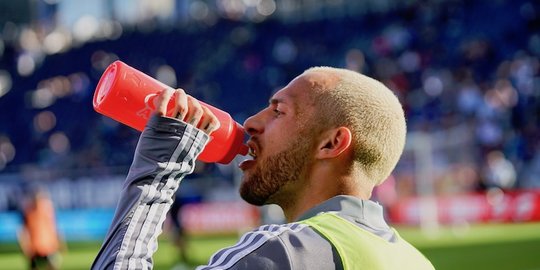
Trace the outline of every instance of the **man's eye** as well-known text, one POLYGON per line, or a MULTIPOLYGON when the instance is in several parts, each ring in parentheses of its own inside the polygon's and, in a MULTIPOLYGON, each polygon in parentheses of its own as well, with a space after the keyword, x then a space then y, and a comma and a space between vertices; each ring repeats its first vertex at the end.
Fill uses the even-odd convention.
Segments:
POLYGON ((282 114, 282 112, 280 110, 276 109, 273 110, 273 111, 276 116, 278 116, 282 114))

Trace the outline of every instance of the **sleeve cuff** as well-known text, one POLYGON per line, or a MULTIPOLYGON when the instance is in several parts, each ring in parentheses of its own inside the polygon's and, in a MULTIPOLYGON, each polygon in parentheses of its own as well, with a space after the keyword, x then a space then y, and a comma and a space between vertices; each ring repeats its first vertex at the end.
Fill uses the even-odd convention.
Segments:
POLYGON ((195 152, 197 157, 210 140, 210 136, 203 131, 197 128, 192 125, 178 119, 174 118, 156 115, 153 115, 149 120, 143 133, 149 134, 154 134, 164 139, 167 138, 176 138, 179 140, 184 137, 187 137, 189 142, 188 144, 193 146, 198 149, 195 152))

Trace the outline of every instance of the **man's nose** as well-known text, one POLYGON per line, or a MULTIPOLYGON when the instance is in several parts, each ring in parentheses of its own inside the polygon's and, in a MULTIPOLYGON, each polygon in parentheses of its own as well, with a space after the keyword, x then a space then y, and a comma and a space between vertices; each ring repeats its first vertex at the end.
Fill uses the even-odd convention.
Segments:
POLYGON ((261 119, 260 112, 246 119, 243 126, 244 126, 245 131, 250 135, 260 134, 262 131, 263 127, 261 119))

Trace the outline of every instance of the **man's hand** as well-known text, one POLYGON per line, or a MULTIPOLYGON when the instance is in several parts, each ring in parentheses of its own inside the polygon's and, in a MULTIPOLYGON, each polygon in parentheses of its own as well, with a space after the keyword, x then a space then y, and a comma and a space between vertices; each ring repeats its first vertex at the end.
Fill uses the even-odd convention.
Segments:
POLYGON ((169 101, 174 98, 174 108, 170 117, 176 118, 194 126, 200 129, 209 135, 220 127, 220 123, 217 118, 212 112, 211 110, 206 107, 201 105, 199 101, 186 93, 183 89, 177 89, 175 90, 168 88, 160 93, 154 101, 156 110, 155 113, 161 116, 167 115, 169 101))

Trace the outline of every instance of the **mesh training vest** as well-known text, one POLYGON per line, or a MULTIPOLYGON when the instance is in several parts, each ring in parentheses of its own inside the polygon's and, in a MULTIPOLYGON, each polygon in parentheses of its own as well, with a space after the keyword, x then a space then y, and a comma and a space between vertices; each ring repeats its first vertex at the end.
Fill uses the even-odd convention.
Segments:
POLYGON ((378 236, 355 225, 333 213, 324 213, 299 222, 308 225, 328 239, 336 249, 342 261, 343 269, 348 270, 364 269, 371 270, 430 270, 434 269, 433 265, 415 248, 399 236, 396 231, 397 240, 393 243, 389 242, 378 236))

